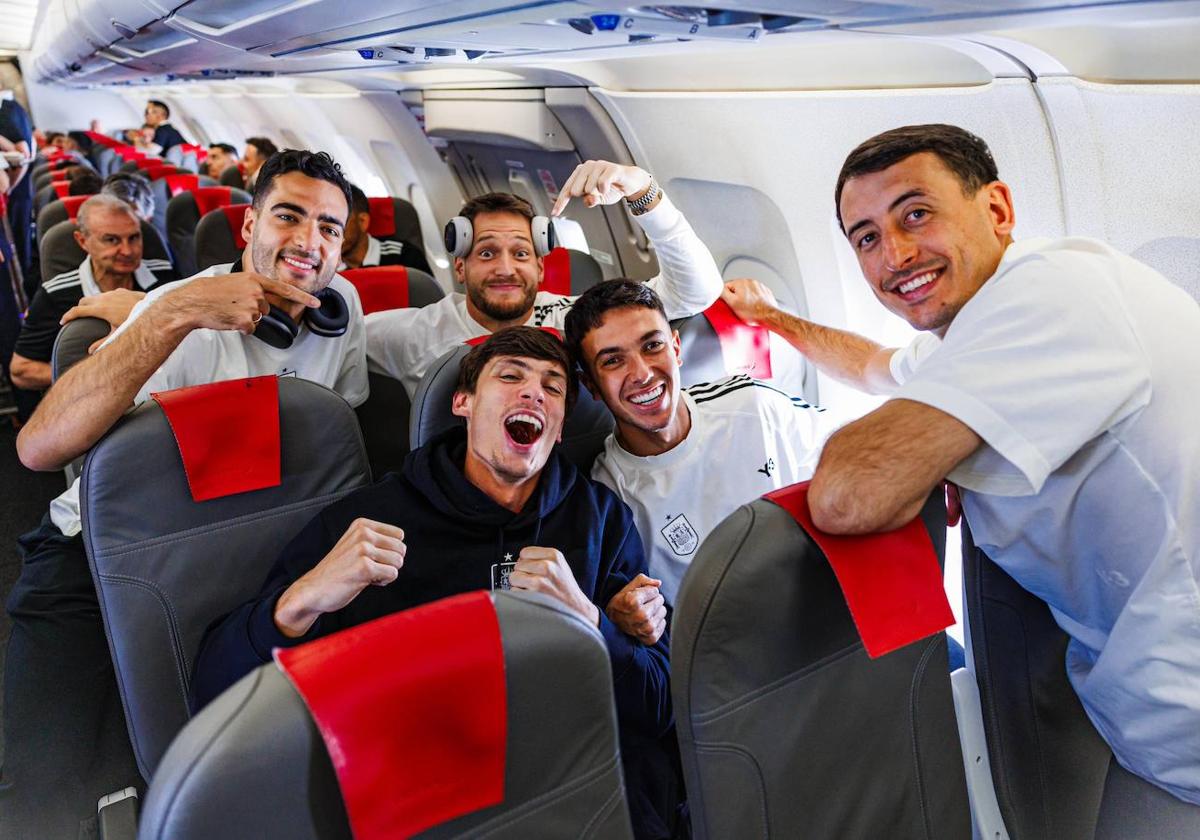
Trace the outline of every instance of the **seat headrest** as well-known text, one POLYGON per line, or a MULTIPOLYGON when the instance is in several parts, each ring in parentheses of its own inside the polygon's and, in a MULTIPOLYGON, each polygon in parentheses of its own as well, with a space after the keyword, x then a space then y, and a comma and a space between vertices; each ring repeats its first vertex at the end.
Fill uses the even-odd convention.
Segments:
POLYGON ((370 207, 371 223, 367 231, 370 235, 380 239, 405 241, 419 248, 422 241, 418 214, 410 203, 397 197, 372 197, 368 199, 370 207))
POLYGON ((224 207, 220 207, 205 214, 196 225, 194 241, 197 270, 203 270, 213 265, 234 261, 239 252, 247 246, 241 234, 246 211, 250 204, 237 204, 224 207))
POLYGON ((304 699, 328 747, 355 837, 364 840, 409 836, 503 800, 508 721, 504 657, 496 611, 487 592, 472 592, 403 611, 297 647, 276 651, 276 661, 304 699), (380 707, 404 710, 381 730, 375 715, 380 707))
POLYGON ((745 374, 758 379, 768 379, 772 376, 769 333, 763 327, 753 327, 742 322, 722 300, 718 299, 706 312, 672 322, 673 328, 679 331, 683 364, 680 370, 681 384, 685 387, 718 380, 730 375, 745 374))
POLYGON ((434 279, 425 272, 401 266, 377 266, 364 268, 343 270, 339 273, 354 285, 359 294, 365 315, 375 312, 401 308, 425 306, 444 297, 444 292, 434 279))
POLYGON ((543 260, 543 277, 540 289, 554 294, 569 295, 579 295, 603 280, 603 271, 598 262, 588 253, 557 246, 543 260))
POLYGON ((198 187, 190 192, 196 204, 200 217, 216 208, 230 206, 233 202, 233 188, 221 186, 222 187, 198 187))
POLYGON ((82 195, 72 196, 68 195, 67 197, 60 199, 63 207, 66 211, 68 217, 72 222, 76 221, 78 212, 83 203, 93 196, 89 195, 82 195))
POLYGON ((110 325, 101 318, 85 317, 67 322, 58 332, 52 349, 51 366, 52 381, 56 381, 75 364, 87 358, 89 349, 94 343, 108 335, 111 330, 110 325))
MULTIPOLYGON (((438 434, 456 425, 465 425, 465 420, 452 413, 451 406, 461 362, 471 348, 465 344, 448 352, 429 367, 413 398, 410 422, 410 447, 414 449, 424 444, 438 434)), ((605 440, 613 428, 613 418, 602 400, 594 399, 580 382, 579 392, 572 410, 564 424, 559 450, 586 475, 590 474, 592 463, 603 449, 605 440)))

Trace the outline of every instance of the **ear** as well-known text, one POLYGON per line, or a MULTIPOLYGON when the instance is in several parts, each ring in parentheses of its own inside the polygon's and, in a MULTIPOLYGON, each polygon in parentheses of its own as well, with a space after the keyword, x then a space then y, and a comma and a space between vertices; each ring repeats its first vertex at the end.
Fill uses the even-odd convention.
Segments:
POLYGON ((454 258, 454 270, 456 282, 465 286, 465 262, 463 258, 454 258))
POLYGON ((454 393, 452 400, 452 413, 457 416, 468 418, 471 414, 473 398, 472 394, 463 390, 459 390, 454 393))
POLYGON ((74 238, 76 242, 80 247, 80 248, 85 250, 85 243, 86 239, 82 234, 80 230, 76 229, 73 233, 74 238))
POLYGON ((677 366, 681 368, 683 363, 681 349, 681 339, 678 331, 673 329, 672 333, 671 344, 673 352, 675 356, 677 366))
POLYGON ((983 191, 985 197, 988 214, 994 231, 999 238, 1007 237, 1012 231, 1015 225, 1015 212, 1010 188, 1003 181, 995 181, 985 187, 983 191))
POLYGON ((242 237, 245 242, 249 244, 252 240, 252 234, 255 222, 255 213, 252 205, 246 208, 243 222, 242 233, 242 237))
POLYGON ((358 223, 361 231, 368 232, 371 224, 371 216, 369 212, 357 213, 358 219, 358 223))
POLYGON ((538 276, 537 283, 540 287, 544 279, 544 257, 538 256, 536 260, 538 276))

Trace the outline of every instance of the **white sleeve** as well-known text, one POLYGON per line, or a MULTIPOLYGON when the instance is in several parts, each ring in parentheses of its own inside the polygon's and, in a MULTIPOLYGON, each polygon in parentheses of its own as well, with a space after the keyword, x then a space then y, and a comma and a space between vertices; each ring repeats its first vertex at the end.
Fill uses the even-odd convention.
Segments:
POLYGON ((889 368, 892 376, 897 384, 902 385, 912 378, 918 367, 927 359, 930 354, 941 346, 941 341, 934 333, 924 332, 919 332, 907 346, 895 350, 889 360, 889 368))
POLYGON ((927 358, 894 397, 925 403, 953 416, 977 432, 986 444, 958 465, 949 477, 968 489, 999 495, 1026 495, 1038 492, 1049 475, 1085 444, 1148 404, 1151 392, 1149 363, 1115 293, 1097 277, 1071 276, 1042 259, 1029 261, 988 282, 957 315, 938 351, 927 358))
POLYGON ((351 313, 347 332, 343 339, 343 358, 333 389, 344 397, 351 407, 357 407, 365 401, 369 394, 366 353, 366 328, 360 300, 352 285, 347 282, 348 289, 341 292, 348 297, 351 313))
POLYGON ((826 413, 818 407, 810 405, 803 397, 796 397, 772 388, 764 396, 763 402, 769 406, 767 410, 775 423, 781 440, 786 441, 792 462, 792 473, 797 481, 809 479, 815 471, 825 440, 832 431, 826 413))
POLYGON ((661 273, 647 282, 661 298, 668 319, 688 317, 704 311, 716 301, 723 289, 723 280, 710 252, 697 236, 683 215, 665 194, 653 210, 635 218, 646 233, 656 253, 661 273))

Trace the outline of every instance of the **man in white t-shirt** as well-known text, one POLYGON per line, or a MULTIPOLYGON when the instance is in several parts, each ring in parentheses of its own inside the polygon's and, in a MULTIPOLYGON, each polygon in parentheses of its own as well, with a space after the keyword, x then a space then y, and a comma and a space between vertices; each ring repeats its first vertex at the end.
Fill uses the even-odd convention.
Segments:
POLYGON ((1058 624, 1071 637, 1064 666, 1084 708, 1122 766, 1178 798, 1162 795, 1158 807, 1194 811, 1177 800, 1200 804, 1200 448, 1200 305, 1151 269, 1095 240, 1080 239, 1012 241, 1012 197, 983 141, 955 126, 934 125, 897 128, 869 140, 853 151, 842 168, 835 199, 842 226, 874 293, 887 308, 942 340, 884 406, 835 433, 825 446, 808 499, 817 526, 834 533, 866 533, 895 527, 914 517, 931 489, 946 476, 962 488, 965 513, 977 544, 1024 587, 1047 602, 1058 624))
MULTIPOLYGON (((667 600, 673 600, 690 562, 708 533, 738 506, 776 489, 811 477, 822 437, 817 408, 746 376, 735 376, 681 390, 679 371, 681 362, 679 334, 671 329, 659 297, 645 284, 615 279, 594 286, 578 298, 566 318, 566 343, 583 371, 584 381, 594 398, 602 399, 615 418, 615 429, 593 467, 592 478, 610 487, 633 511, 654 579, 646 581, 648 591, 629 595, 631 608, 639 599, 654 598, 657 582, 667 600)), ((661 623, 666 611, 660 608, 656 616, 661 623)))
MULTIPOLYGON (((100 350, 68 371, 50 390, 18 438, 18 452, 27 467, 56 470, 88 450, 132 406, 157 391, 255 375, 296 375, 332 387, 355 406, 367 397, 364 323, 354 287, 335 275, 349 202, 349 188, 337 165, 324 153, 290 151, 272 158, 261 170, 253 204, 247 213, 242 234, 249 244, 239 266, 219 266, 190 279, 166 285, 148 294, 100 350), (334 337, 319 336, 305 326, 306 307, 318 307, 330 288, 340 292, 349 315, 344 334, 334 337), (297 330, 289 348, 270 346, 260 336, 271 318, 290 318, 297 330)), ((23 570, 6 604, 13 623, 6 659, 4 719, 6 756, 0 795, 0 836, 18 838, 76 836, 83 820, 94 819, 97 798, 141 782, 129 743, 97 601, 82 543, 77 483, 56 500, 38 528, 20 538, 23 570)))
MULTIPOLYGON (((465 294, 456 293, 423 308, 376 312, 367 317, 368 357, 371 370, 401 380, 411 397, 429 365, 454 347, 507 326, 524 325, 561 329, 574 298, 537 290, 542 279, 542 259, 535 254, 532 229, 533 209, 524 199, 507 193, 493 193, 470 200, 459 213, 469 221, 473 235, 469 252, 454 261, 455 280, 465 286, 465 294)), ((719 296, 723 280, 709 252, 648 172, 637 167, 592 160, 578 166, 561 190, 552 212, 559 215, 572 198, 582 198, 587 208, 624 200, 656 251, 661 273, 647 282, 660 296, 670 319, 686 317, 707 309, 719 296)))

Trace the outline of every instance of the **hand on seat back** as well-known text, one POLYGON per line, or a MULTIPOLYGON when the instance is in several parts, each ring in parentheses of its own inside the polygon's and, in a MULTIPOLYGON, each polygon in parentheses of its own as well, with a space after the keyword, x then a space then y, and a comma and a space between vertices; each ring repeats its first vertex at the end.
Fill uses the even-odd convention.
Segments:
POLYGON ((521 550, 509 580, 512 588, 543 593, 555 598, 579 614, 594 626, 599 626, 599 610, 580 589, 573 572, 561 552, 553 548, 530 546, 521 550))
POLYGON ((226 275, 197 279, 176 290, 164 295, 158 304, 187 322, 190 327, 223 330, 236 330, 248 335, 254 332, 254 326, 271 308, 266 295, 271 294, 279 298, 313 308, 319 307, 320 303, 315 297, 288 283, 252 272, 237 272, 226 275))
MULTIPOLYGON (((110 291, 81 298, 78 304, 67 311, 59 321, 63 325, 78 318, 98 318, 107 322, 112 330, 124 323, 133 309, 145 296, 144 292, 125 289, 115 289, 110 291)), ((94 353, 107 339, 107 335, 89 346, 88 353, 94 353)))
POLYGON ((331 551, 312 569, 293 583, 277 601, 274 616, 276 625, 284 635, 294 638, 305 634, 319 616, 343 608, 369 585, 385 586, 395 581, 403 564, 406 551, 403 530, 397 526, 359 517, 354 521, 331 551))
POLYGON ((778 308, 778 303, 771 289, 759 281, 749 278, 739 278, 726 282, 721 294, 721 298, 741 320, 751 325, 757 325, 767 311, 778 308))
POLYGON ((581 197, 585 206, 590 208, 602 204, 613 204, 624 198, 635 198, 650 188, 651 174, 636 166, 625 166, 606 161, 587 161, 578 166, 562 187, 552 210, 552 216, 560 215, 572 198, 581 197))
POLYGON ((605 609, 606 615, 621 631, 648 646, 654 645, 665 631, 667 612, 664 598, 659 588, 662 582, 640 573, 611 599, 605 609))

